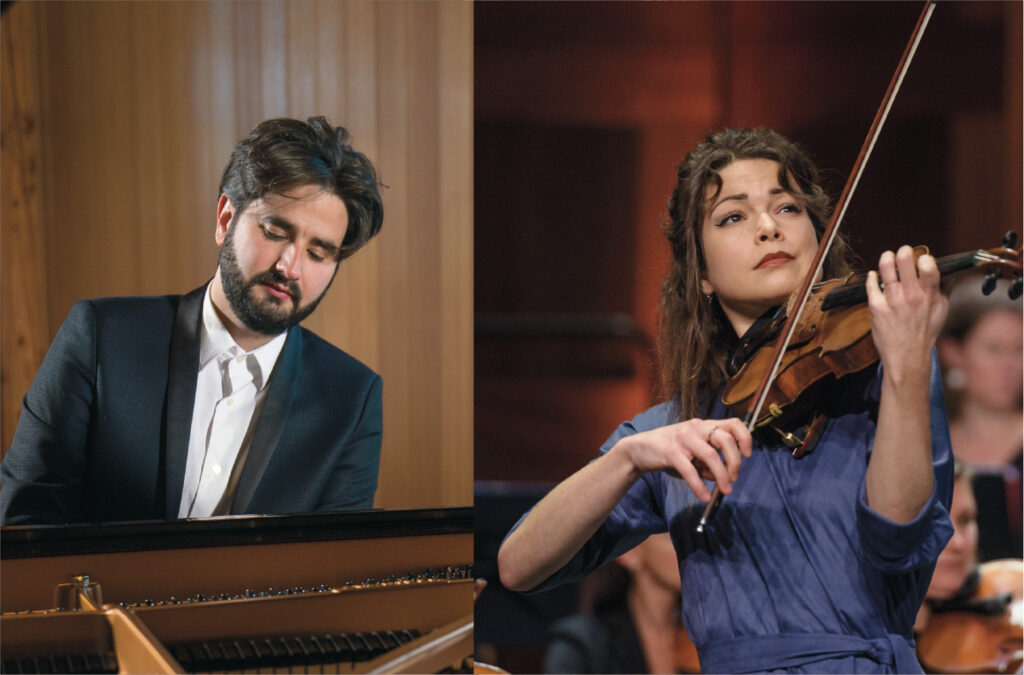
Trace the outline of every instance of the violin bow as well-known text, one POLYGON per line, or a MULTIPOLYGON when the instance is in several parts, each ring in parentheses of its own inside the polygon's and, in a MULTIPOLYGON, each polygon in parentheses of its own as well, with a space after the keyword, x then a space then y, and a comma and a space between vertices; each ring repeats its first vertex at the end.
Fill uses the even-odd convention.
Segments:
MULTIPOLYGON (((838 232, 838 226, 845 214, 850 198, 858 183, 902 83, 936 5, 936 0, 927 0, 924 6, 887 89, 821 240, 810 269, 801 286, 793 308, 788 314, 779 337, 775 342, 771 363, 753 397, 751 407, 742 419, 752 433, 758 418, 785 352, 798 324, 800 314, 810 294, 813 282, 823 268, 825 258, 838 232)), ((723 497, 721 490, 716 484, 710 499, 704 509, 696 529, 697 534, 704 534, 723 497)))

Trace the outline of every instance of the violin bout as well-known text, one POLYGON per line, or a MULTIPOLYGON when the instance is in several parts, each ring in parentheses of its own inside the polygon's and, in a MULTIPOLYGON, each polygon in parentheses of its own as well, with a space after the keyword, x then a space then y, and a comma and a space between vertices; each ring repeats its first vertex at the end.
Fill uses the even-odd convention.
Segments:
MULTIPOLYGON (((864 370, 879 360, 871 334, 871 318, 866 304, 860 304, 825 311, 821 305, 830 292, 849 282, 845 279, 833 279, 818 285, 808 299, 801 314, 792 339, 783 357, 757 421, 758 428, 767 424, 786 426, 812 408, 817 401, 822 386, 847 375, 864 370)), ((771 367, 772 351, 770 343, 755 352, 725 386, 722 401, 731 410, 747 410, 766 370, 771 367)))
POLYGON ((981 578, 980 584, 972 597, 978 600, 995 597, 1006 592, 1012 597, 1001 614, 992 616, 966 610, 931 615, 917 642, 918 658, 927 673, 1002 673, 1019 672, 1024 662, 1024 605, 1022 598, 1024 582, 1024 560, 993 560, 980 566, 981 578))

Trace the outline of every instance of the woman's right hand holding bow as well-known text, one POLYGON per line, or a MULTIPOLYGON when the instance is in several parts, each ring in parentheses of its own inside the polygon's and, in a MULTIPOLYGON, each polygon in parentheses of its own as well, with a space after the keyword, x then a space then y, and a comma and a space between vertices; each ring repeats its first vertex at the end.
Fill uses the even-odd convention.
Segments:
POLYGON ((710 498, 710 493, 704 483, 704 479, 715 480, 725 495, 731 492, 733 482, 738 479, 742 457, 751 457, 752 441, 750 433, 739 419, 710 420, 694 418, 682 422, 625 437, 618 442, 608 454, 617 452, 626 453, 638 476, 648 472, 662 470, 685 481, 697 497, 706 503, 710 498))
POLYGON ((671 475, 681 477, 699 498, 706 501, 711 497, 701 477, 717 480, 727 494, 738 477, 742 457, 750 457, 753 444, 749 433, 739 419, 707 420, 695 418, 656 429, 623 437, 607 453, 570 476, 543 498, 503 543, 498 554, 499 573, 504 586, 512 590, 530 591, 567 563, 597 530, 628 491, 644 473, 664 470, 671 475))

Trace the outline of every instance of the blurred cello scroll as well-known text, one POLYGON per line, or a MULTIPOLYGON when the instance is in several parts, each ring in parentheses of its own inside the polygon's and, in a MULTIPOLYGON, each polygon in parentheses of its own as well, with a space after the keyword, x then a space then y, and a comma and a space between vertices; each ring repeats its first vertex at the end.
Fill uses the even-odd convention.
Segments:
POLYGON ((979 566, 979 579, 976 589, 967 597, 942 607, 934 608, 917 641, 918 657, 926 672, 963 674, 976 673, 1020 673, 1024 660, 1024 561, 1015 558, 986 562, 979 566))

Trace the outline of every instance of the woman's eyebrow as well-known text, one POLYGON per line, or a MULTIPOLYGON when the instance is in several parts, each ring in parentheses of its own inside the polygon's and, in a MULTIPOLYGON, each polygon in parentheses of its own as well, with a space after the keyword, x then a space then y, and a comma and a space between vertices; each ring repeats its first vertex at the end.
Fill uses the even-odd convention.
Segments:
POLYGON ((714 205, 708 212, 711 213, 721 205, 727 201, 733 200, 742 201, 748 199, 748 195, 745 193, 739 193, 737 194, 729 195, 722 198, 717 202, 714 205))
MULTIPOLYGON (((739 193, 723 197, 716 202, 712 208, 708 210, 709 214, 713 212, 724 203, 731 200, 740 201, 747 200, 750 196, 746 193, 739 193)), ((781 194, 793 194, 789 191, 781 187, 776 187, 769 190, 769 195, 773 196, 781 194)))

